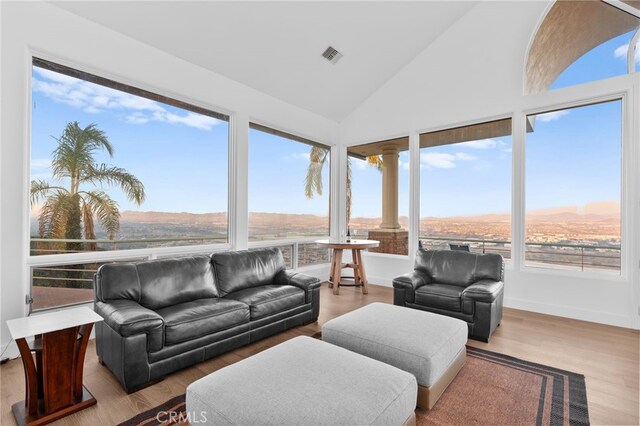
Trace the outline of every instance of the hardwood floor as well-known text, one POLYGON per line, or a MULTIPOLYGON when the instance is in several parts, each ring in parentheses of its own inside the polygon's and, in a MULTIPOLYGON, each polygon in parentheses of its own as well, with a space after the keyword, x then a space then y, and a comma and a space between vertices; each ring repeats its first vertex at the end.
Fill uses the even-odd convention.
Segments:
MULTIPOLYGON (((639 424, 640 333, 636 331, 505 308, 503 321, 489 344, 470 340, 470 345, 575 372, 585 374, 591 423, 604 425, 639 424)), ((118 423, 184 392, 188 384, 212 372, 298 335, 311 335, 319 331, 322 324, 328 320, 365 304, 377 301, 392 303, 392 288, 370 285, 368 295, 363 295, 359 289, 344 286, 337 297, 324 284, 321 293, 321 309, 319 322, 288 331, 170 375, 164 381, 130 395, 126 394, 106 367, 99 365, 95 352, 94 341, 90 342, 85 363, 85 384, 99 402, 96 406, 68 417, 56 423, 62 425, 106 425, 118 423)), ((17 358, 0 367, 1 425, 15 425, 10 406, 24 398, 24 375, 21 361, 17 358)))

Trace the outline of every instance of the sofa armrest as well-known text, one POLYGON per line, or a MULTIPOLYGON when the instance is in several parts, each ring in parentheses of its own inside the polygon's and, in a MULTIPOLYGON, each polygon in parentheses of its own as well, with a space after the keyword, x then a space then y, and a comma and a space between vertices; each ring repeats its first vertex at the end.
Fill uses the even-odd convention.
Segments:
POLYGON ((462 293, 463 299, 471 299, 475 301, 486 302, 492 303, 500 294, 503 290, 503 281, 481 280, 467 287, 462 293))
POLYGON ((95 311, 104 318, 104 323, 114 330, 118 334, 124 337, 147 333, 148 337, 148 351, 156 351, 162 349, 163 345, 164 327, 164 320, 160 315, 153 311, 142 306, 133 300, 125 299, 120 300, 112 300, 108 302, 96 302, 95 307, 95 311))
POLYGON ((316 289, 320 288, 321 284, 321 280, 317 278, 308 275, 287 270, 279 271, 274 278, 274 284, 279 285, 290 285, 298 287, 305 290, 306 298, 306 303, 311 302, 311 292, 316 289))
POLYGON ((414 303, 415 299, 415 292, 418 288, 431 282, 430 278, 424 273, 415 269, 413 272, 402 275, 393 279, 393 288, 399 290, 404 290, 405 302, 414 303))

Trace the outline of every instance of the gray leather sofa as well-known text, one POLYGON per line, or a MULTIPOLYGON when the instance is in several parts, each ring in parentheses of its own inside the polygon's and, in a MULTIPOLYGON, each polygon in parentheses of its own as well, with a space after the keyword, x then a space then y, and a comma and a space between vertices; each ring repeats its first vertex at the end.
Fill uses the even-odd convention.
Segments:
POLYGON ((398 277, 393 280, 394 294, 394 304, 432 312, 457 318, 466 321, 468 325, 468 334, 470 338, 487 342, 502 320, 503 308, 503 290, 504 264, 502 256, 495 254, 476 254, 462 251, 444 250, 428 250, 418 249, 413 272, 398 277))
POLYGON ((95 309, 105 320, 96 324, 96 347, 99 360, 112 371, 126 390, 132 392, 161 379, 170 373, 290 328, 318 320, 320 279, 285 270, 284 258, 278 248, 250 251, 228 252, 136 263, 118 263, 102 265, 95 275, 95 309))

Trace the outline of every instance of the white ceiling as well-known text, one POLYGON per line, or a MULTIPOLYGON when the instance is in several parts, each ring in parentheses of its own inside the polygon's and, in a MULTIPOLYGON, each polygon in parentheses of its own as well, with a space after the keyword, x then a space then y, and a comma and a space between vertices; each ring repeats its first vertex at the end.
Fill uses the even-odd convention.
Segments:
POLYGON ((339 122, 475 5, 476 2, 442 1, 408 2, 277 2, 149 1, 108 2, 104 1, 54 1, 55 5, 185 60, 225 76, 292 104, 339 122), (337 65, 330 64, 320 54, 330 45, 345 55, 337 65))

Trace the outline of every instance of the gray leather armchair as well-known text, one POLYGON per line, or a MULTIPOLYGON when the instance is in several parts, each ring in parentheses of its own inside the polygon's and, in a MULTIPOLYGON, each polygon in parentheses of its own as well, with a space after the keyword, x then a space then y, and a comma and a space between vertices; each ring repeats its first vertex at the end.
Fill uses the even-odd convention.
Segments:
POLYGON ((99 360, 110 369, 129 393, 159 380, 170 373, 287 329, 318 320, 320 279, 286 270, 283 256, 279 249, 268 248, 252 251, 229 252, 134 263, 105 264, 99 268, 95 276, 95 309, 105 320, 96 324, 96 347, 99 360))
POLYGON ((394 294, 394 304, 428 311, 461 319, 467 322, 470 338, 488 342, 492 334, 501 322, 503 307, 503 294, 504 264, 502 256, 495 254, 477 254, 460 251, 444 250, 428 250, 418 249, 413 272, 398 277, 393 280, 394 294))

